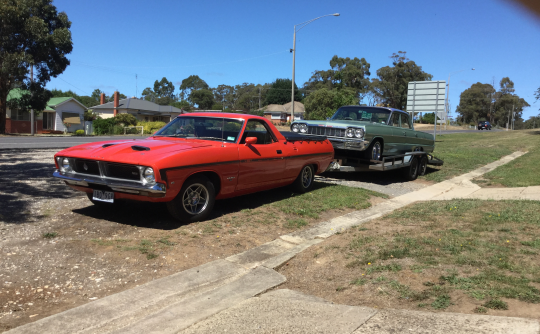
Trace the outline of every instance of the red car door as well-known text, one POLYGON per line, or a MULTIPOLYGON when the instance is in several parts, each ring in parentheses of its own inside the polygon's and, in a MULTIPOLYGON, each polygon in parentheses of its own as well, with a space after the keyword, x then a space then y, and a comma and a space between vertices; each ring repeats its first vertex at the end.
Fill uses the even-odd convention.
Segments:
POLYGON ((282 151, 282 144, 278 142, 274 135, 264 122, 257 120, 249 120, 246 125, 239 147, 239 174, 238 178, 237 189, 240 190, 269 185, 283 180, 283 175, 285 168, 285 160, 284 158, 285 152, 282 151), (258 139, 255 144, 245 144, 247 137, 254 137, 258 139))

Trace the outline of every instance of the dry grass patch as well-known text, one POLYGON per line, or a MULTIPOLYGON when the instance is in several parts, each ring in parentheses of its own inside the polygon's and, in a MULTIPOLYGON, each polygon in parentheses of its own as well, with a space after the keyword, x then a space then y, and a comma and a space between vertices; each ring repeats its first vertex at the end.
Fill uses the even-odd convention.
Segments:
POLYGON ((285 287, 299 290, 343 304, 415 309, 444 310, 467 313, 480 312, 518 316, 540 317, 540 216, 540 203, 531 201, 501 201, 455 200, 451 201, 418 203, 333 237, 301 254, 280 270, 288 279, 285 287))

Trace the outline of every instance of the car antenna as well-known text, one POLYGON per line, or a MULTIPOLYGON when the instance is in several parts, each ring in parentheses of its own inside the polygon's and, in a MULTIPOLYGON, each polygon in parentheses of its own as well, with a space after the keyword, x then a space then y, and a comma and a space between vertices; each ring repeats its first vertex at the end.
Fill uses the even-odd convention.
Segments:
POLYGON ((222 146, 220 147, 224 147, 224 118, 222 118, 222 146))

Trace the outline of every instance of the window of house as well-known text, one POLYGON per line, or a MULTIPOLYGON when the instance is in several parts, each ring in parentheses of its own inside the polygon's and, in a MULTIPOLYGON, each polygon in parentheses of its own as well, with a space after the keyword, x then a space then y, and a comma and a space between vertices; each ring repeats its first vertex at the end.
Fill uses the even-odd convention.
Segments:
POLYGON ((20 109, 15 109, 11 111, 11 118, 12 120, 23 121, 30 121, 30 114, 28 111, 18 110, 20 109))

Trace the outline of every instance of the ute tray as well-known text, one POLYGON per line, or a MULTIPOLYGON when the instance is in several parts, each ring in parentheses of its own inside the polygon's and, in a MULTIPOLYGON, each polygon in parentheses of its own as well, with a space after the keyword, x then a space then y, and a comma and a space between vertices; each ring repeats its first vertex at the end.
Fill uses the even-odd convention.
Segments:
POLYGON ((326 136, 318 135, 306 135, 298 133, 292 132, 281 132, 281 133, 285 138, 286 140, 291 142, 296 141, 323 141, 327 139, 327 137, 326 136))

